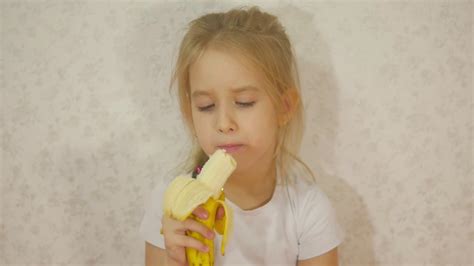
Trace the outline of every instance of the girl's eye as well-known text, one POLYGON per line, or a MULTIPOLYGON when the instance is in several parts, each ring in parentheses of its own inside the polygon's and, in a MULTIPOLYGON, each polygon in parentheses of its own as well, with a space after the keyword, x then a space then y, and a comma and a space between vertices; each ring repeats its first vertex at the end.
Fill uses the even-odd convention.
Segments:
MULTIPOLYGON (((255 101, 251 102, 236 102, 236 105, 243 108, 254 106, 255 102, 255 101)), ((199 111, 204 112, 208 112, 212 110, 214 108, 215 104, 211 104, 206 106, 201 107, 197 107, 199 111)))
POLYGON ((202 112, 210 111, 214 106, 214 104, 211 104, 206 106, 200 107, 198 107, 198 110, 202 112))
POLYGON ((242 107, 250 107, 254 105, 255 103, 255 101, 251 102, 236 102, 236 104, 242 107))

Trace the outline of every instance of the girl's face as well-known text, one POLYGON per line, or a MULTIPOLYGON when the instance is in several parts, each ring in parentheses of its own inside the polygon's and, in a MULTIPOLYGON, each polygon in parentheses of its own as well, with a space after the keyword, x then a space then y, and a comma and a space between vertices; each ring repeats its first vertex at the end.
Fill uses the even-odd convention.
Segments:
POLYGON ((276 111, 269 97, 263 88, 259 74, 242 63, 239 58, 228 53, 210 49, 205 52, 190 68, 190 84, 192 119, 198 142, 207 155, 211 155, 216 149, 223 148, 234 157, 237 162, 237 172, 255 171, 270 166, 276 143, 278 125, 276 111))

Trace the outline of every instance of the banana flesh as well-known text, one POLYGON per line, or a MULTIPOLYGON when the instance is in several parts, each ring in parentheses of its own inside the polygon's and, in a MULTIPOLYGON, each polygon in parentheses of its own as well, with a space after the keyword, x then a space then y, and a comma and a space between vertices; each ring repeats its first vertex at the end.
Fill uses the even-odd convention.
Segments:
MULTIPOLYGON (((232 210, 225 202, 225 196, 222 188, 236 167, 236 162, 225 150, 219 149, 214 153, 204 165, 196 179, 184 175, 176 177, 167 188, 165 192, 163 205, 164 214, 178 220, 183 221, 189 217, 198 221, 211 230, 215 230, 222 236, 221 247, 221 254, 225 255, 225 247, 228 241, 228 237, 232 231, 232 210), (201 219, 192 214, 192 210, 202 204, 209 214, 207 219, 201 219), (217 210, 219 206, 223 206, 225 213, 224 219, 216 220, 217 210)), ((214 241, 206 238, 196 232, 189 232, 187 234, 201 241, 209 247, 209 252, 205 253, 192 248, 186 248, 186 254, 189 265, 208 265, 212 266, 214 263, 214 241)))

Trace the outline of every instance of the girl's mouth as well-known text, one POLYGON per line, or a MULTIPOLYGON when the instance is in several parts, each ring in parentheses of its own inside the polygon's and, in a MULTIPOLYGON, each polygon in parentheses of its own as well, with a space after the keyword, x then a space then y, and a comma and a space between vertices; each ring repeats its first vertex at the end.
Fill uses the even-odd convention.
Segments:
POLYGON ((242 148, 243 145, 241 144, 230 144, 228 145, 224 145, 218 146, 219 149, 223 149, 228 153, 234 153, 238 151, 242 148))

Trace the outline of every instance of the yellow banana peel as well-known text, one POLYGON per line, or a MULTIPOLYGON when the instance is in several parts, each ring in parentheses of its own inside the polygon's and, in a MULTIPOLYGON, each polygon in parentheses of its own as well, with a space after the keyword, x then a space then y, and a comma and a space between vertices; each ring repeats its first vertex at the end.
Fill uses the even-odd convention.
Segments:
MULTIPOLYGON (((176 177, 170 184, 165 191, 163 207, 164 214, 172 218, 182 221, 190 217, 205 225, 209 229, 214 230, 222 236, 221 247, 221 254, 225 256, 225 247, 228 241, 228 238, 232 231, 232 209, 225 202, 225 196, 222 188, 236 167, 236 162, 225 150, 219 149, 214 153, 204 165, 201 171, 195 179, 185 175, 176 177), (201 219, 191 213, 201 203, 208 213, 208 219, 201 219), (217 209, 220 205, 224 208, 225 214, 222 219, 216 220, 217 209)), ((214 265, 214 240, 207 239, 197 232, 188 232, 189 235, 201 241, 209 247, 209 252, 205 253, 193 248, 186 248, 186 254, 189 265, 214 265)))

